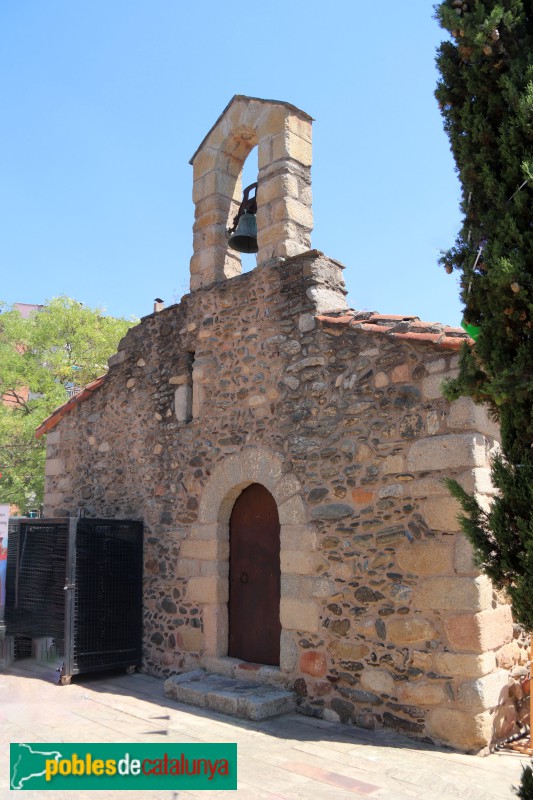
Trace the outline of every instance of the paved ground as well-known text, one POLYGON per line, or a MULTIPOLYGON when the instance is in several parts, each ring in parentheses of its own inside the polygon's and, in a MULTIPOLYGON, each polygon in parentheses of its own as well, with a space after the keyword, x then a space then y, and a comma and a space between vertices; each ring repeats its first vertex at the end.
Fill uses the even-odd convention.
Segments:
POLYGON ((8 790, 8 742, 238 742, 239 789, 235 792, 164 791, 140 793, 128 791, 104 792, 46 791, 46 800, 128 800, 142 796, 143 800, 181 800, 237 797, 246 800, 315 800, 340 800, 365 796, 373 800, 405 800, 416 798, 427 800, 494 800, 516 798, 511 786, 519 782, 523 757, 512 753, 495 754, 484 758, 457 754, 431 746, 418 744, 388 732, 373 733, 315 720, 296 714, 256 723, 233 719, 214 712, 207 712, 166 700, 161 680, 144 675, 115 674, 81 679, 67 687, 55 686, 53 668, 41 667, 30 661, 19 661, 10 670, 0 673, 0 796, 2 800, 24 795, 34 800, 37 793, 28 791, 15 794, 8 790))

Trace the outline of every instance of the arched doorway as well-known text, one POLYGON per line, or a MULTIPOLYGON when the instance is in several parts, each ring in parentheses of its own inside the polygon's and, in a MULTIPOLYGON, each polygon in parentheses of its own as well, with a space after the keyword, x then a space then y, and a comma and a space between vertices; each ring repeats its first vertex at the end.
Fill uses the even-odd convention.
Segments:
POLYGON ((229 618, 229 656, 250 662, 278 666, 280 662, 280 524, 276 502, 270 492, 262 484, 254 483, 244 489, 235 502, 230 519, 229 618))

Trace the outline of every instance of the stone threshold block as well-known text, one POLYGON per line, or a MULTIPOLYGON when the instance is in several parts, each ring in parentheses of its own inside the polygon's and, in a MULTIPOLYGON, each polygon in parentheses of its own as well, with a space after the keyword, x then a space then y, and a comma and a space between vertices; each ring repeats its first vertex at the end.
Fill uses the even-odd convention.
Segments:
POLYGON ((294 678, 292 678, 278 667, 253 663, 226 656, 204 656, 198 666, 208 672, 235 679, 242 682, 251 682, 283 689, 287 688, 288 684, 294 682, 294 678))
POLYGON ((256 721, 296 711, 296 701, 294 693, 248 681, 242 681, 198 669, 168 678, 164 684, 165 695, 170 699, 243 719, 256 721))

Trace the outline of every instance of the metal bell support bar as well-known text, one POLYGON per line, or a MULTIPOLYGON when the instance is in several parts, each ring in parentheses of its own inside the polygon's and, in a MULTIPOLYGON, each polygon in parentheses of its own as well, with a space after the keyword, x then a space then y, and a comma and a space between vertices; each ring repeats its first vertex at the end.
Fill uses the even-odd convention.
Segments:
POLYGON ((234 218, 233 223, 233 227, 228 230, 228 246, 237 251, 243 253, 255 253, 258 251, 257 234, 257 221, 256 217, 257 207, 256 195, 258 183, 256 182, 243 189, 243 198, 237 214, 234 218), (252 190, 256 190, 252 198, 248 197, 252 190))

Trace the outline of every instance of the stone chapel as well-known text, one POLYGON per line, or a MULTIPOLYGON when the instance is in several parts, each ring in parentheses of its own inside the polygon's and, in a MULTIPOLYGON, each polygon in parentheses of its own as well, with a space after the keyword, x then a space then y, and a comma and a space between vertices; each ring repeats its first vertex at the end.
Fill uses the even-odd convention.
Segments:
POLYGON ((452 403, 441 397, 441 382, 457 373, 458 353, 467 337, 463 330, 404 316, 355 311, 347 306, 342 264, 311 248, 311 116, 287 103, 235 95, 192 157, 195 216, 189 292, 176 304, 143 318, 123 339, 105 374, 57 410, 37 431, 47 435, 45 516, 74 516, 81 507, 90 516, 138 519, 144 521, 144 669, 165 678, 198 668, 292 690, 302 713, 373 729, 384 726, 467 751, 479 751, 512 732, 521 708, 516 689, 528 655, 507 603, 473 564, 470 546, 458 527, 458 508, 440 479, 451 475, 488 504, 492 493, 489 464, 499 433, 482 408, 463 398, 452 403), (243 163, 256 145, 258 149, 257 208, 258 246, 257 268, 243 274, 239 254, 227 248, 227 231, 240 204, 243 163))

